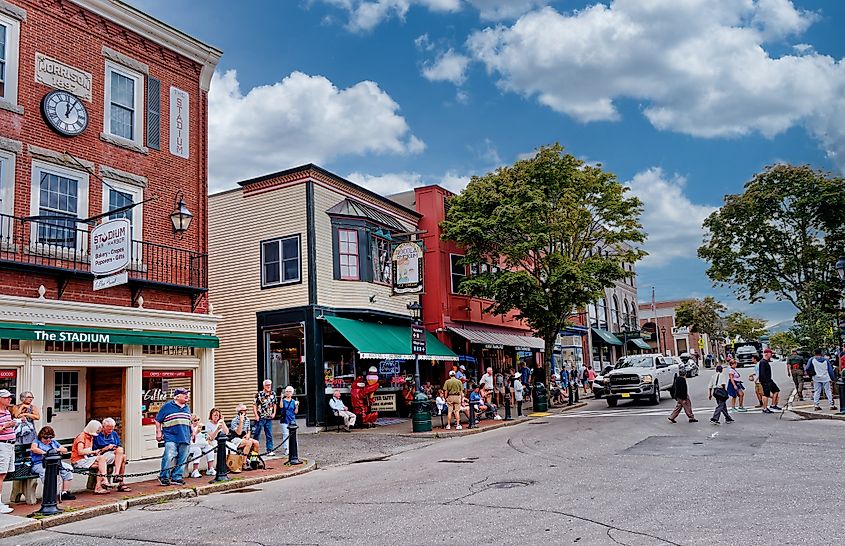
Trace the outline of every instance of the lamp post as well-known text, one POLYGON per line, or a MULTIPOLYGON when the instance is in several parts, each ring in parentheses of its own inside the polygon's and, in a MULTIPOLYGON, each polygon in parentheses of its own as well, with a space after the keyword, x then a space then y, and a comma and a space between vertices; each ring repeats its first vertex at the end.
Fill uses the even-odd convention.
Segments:
MULTIPOLYGON (((421 392, 421 387, 419 365, 419 355, 418 351, 414 350, 414 337, 415 326, 419 327, 421 323, 420 320, 422 307, 419 302, 415 301, 408 304, 406 307, 410 312, 413 319, 412 332, 412 352, 414 353, 415 367, 415 384, 417 393, 421 392)), ((423 339, 423 349, 424 347, 424 338, 423 339)), ((425 334, 423 331, 423 337, 425 334)))
POLYGON ((176 209, 171 213, 170 217, 173 225, 174 233, 182 235, 188 230, 193 218, 193 214, 188 209, 184 200, 184 195, 180 190, 176 196, 176 209))
POLYGON ((666 349, 667 351, 666 338, 666 327, 664 326, 660 328, 660 330, 662 335, 662 339, 663 343, 662 342, 663 350, 664 352, 660 354, 665 354, 666 349))
MULTIPOLYGON (((840 367, 840 377, 838 381, 839 398, 840 406, 840 414, 845 414, 845 375, 843 375, 843 371, 840 367)), ((840 287, 845 291, 845 256, 840 256, 834 266, 840 280, 840 287)), ((842 349, 842 329, 840 324, 836 324, 839 328, 839 336, 840 352, 842 349)), ((842 310, 843 300, 841 297, 840 302, 840 310, 842 310)))

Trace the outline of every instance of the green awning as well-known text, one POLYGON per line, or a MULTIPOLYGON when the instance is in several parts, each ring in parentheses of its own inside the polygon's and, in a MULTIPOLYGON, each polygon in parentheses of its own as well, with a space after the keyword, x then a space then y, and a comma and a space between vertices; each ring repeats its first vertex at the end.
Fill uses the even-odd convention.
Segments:
POLYGON ((47 325, 39 325, 20 323, 0 323, 0 338, 7 339, 45 341, 98 343, 138 345, 192 347, 203 348, 219 348, 219 339, 215 336, 205 334, 136 330, 114 329, 69 326, 47 325))
POLYGON ((608 345, 620 346, 623 345, 623 342, 610 332, 599 328, 591 328, 594 336, 594 341, 596 341, 596 337, 598 338, 598 342, 608 345))
POLYGON ((628 342, 633 344, 638 348, 646 350, 650 350, 651 349, 650 345, 643 340, 639 338, 632 338, 634 339, 629 339, 628 342))
MULTIPOLYGON (((402 359, 407 360, 414 359, 411 349, 411 330, 409 326, 386 325, 326 315, 325 319, 358 350, 361 359, 402 359)), ((437 360, 458 361, 459 357, 429 332, 426 332, 426 355, 419 355, 420 360, 437 360)))

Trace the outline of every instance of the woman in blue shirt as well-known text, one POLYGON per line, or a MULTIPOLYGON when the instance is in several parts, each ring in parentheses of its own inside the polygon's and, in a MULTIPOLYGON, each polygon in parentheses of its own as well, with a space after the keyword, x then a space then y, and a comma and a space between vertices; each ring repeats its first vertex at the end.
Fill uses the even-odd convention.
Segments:
POLYGON ((283 438, 282 444, 285 456, 289 455, 289 447, 288 438, 289 434, 288 427, 296 422, 296 415, 298 412, 298 401, 293 399, 294 389, 292 386, 287 386, 279 408, 280 414, 280 420, 283 438))
MULTIPOLYGON (((51 450, 55 450, 61 454, 67 453, 67 449, 63 447, 54 439, 55 435, 54 429, 49 426, 45 426, 40 429, 35 440, 30 446, 31 454, 32 470, 43 482, 45 475, 45 470, 43 465, 44 455, 51 450)), ((77 497, 70 492, 70 487, 72 479, 72 467, 67 463, 62 461, 59 471, 62 481, 61 496, 61 500, 73 500, 77 497)))

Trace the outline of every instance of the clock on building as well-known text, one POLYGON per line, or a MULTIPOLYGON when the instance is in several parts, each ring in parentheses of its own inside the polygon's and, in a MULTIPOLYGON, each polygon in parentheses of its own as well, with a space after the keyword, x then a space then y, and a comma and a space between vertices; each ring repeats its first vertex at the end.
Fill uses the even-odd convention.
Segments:
POLYGON ((74 95, 64 90, 55 90, 46 94, 41 101, 41 109, 44 119, 51 128, 63 136, 75 136, 80 134, 86 129, 88 122, 88 112, 81 100, 74 95))

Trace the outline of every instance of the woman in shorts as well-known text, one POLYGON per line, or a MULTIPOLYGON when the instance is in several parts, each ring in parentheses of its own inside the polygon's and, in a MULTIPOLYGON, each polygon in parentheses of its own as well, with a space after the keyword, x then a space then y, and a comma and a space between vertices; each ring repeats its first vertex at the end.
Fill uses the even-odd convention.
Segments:
POLYGON ((743 412, 747 411, 744 405, 744 387, 741 376, 736 368, 737 364, 735 360, 730 359, 729 362, 727 391, 729 396, 731 397, 731 412, 743 412), (739 404, 737 408, 737 400, 739 404))

